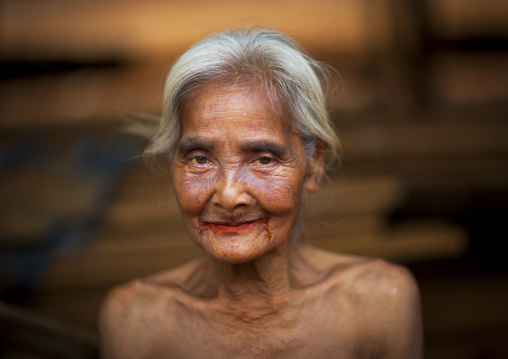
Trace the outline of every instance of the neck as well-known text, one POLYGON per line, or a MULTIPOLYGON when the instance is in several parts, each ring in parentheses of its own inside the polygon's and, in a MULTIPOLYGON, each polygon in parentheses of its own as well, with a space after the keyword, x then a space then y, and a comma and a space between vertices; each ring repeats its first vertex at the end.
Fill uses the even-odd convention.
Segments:
POLYGON ((286 299, 289 292, 295 289, 311 283, 320 274, 305 258, 304 254, 306 246, 290 240, 260 257, 248 262, 239 264, 230 264, 210 259, 213 270, 209 271, 215 275, 216 295, 228 300, 241 302, 248 301, 277 301, 277 298, 286 299))
POLYGON ((284 297, 294 286, 293 266, 294 258, 297 254, 299 245, 292 241, 288 241, 260 257, 248 262, 239 264, 230 264, 218 261, 214 259, 210 259, 213 266, 219 296, 234 301, 255 300, 270 300, 279 296, 284 297))

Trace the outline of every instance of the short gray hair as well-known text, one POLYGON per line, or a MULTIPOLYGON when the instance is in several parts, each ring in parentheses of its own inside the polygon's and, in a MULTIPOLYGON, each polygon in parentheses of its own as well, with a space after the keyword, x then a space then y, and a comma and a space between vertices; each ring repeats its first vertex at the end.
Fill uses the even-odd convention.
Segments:
POLYGON ((291 129, 301 137, 308 155, 312 154, 319 139, 324 143, 326 150, 325 157, 329 163, 336 159, 339 146, 339 142, 332 126, 326 106, 322 82, 328 79, 328 68, 304 53, 296 42, 280 32, 263 28, 250 28, 233 30, 221 33, 212 34, 194 45, 177 60, 167 76, 163 96, 163 112, 157 133, 144 152, 149 156, 167 152, 174 154, 181 132, 181 120, 182 110, 191 93, 206 84, 232 84, 240 81, 255 84, 266 90, 272 104, 282 105, 288 118, 291 129))

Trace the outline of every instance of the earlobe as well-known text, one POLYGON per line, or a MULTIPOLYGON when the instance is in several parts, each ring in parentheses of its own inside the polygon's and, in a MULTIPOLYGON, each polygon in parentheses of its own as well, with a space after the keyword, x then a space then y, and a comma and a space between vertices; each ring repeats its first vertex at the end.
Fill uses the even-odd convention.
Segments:
POLYGON ((323 168, 321 165, 320 169, 315 170, 309 173, 308 174, 305 185, 305 189, 309 192, 312 193, 316 192, 319 188, 321 181, 323 173, 323 168))
POLYGON ((316 142, 316 146, 312 157, 309 161, 308 166, 308 170, 305 182, 304 188, 311 193, 316 192, 319 188, 322 178, 324 170, 324 163, 325 145, 322 140, 318 139, 316 142))

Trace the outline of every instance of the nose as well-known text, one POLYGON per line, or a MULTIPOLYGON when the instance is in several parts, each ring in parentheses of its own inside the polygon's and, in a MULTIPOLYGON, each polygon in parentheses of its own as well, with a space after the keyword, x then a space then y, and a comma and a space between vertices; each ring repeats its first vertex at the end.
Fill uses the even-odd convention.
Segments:
POLYGON ((251 204, 252 199, 251 195, 247 191, 245 183, 238 172, 234 170, 224 170, 217 182, 216 189, 211 199, 213 204, 213 205, 221 207, 228 211, 234 211, 234 210, 242 207, 246 207, 251 204))

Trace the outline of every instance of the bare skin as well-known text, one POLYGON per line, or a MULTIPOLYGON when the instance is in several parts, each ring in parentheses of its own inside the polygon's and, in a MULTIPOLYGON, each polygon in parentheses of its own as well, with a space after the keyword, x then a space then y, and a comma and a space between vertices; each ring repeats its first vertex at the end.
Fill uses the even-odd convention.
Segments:
POLYGON ((205 87, 193 95, 184 108, 182 136, 170 165, 176 196, 190 236, 204 250, 204 255, 178 268, 135 281, 113 290, 103 305, 100 321, 102 356, 109 358, 422 358, 422 340, 418 289, 410 274, 404 269, 382 261, 330 253, 296 242, 293 229, 303 190, 313 192, 318 189, 323 167, 323 154, 317 150, 310 160, 305 153, 300 138, 289 130, 282 114, 268 107, 263 92, 244 86, 205 87))

